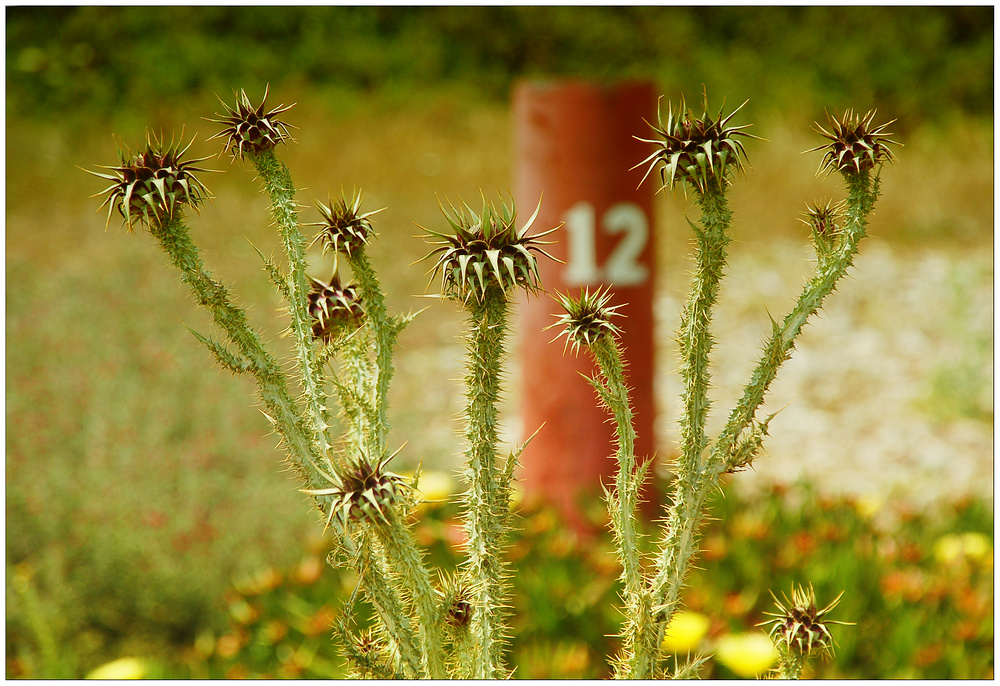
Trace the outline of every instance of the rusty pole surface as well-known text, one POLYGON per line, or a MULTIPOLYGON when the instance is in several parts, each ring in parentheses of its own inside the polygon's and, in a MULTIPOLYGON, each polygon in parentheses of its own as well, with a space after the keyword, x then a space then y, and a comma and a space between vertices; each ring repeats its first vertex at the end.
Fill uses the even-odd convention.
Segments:
MULTIPOLYGON (((549 237, 557 242, 546 249, 565 264, 539 258, 540 278, 547 291, 577 295, 585 288, 612 287, 614 305, 626 302, 616 323, 624 329, 621 338, 632 396, 637 437, 635 447, 637 462, 652 457, 655 451, 654 344, 653 298, 655 277, 653 203, 655 183, 640 184, 645 169, 631 169, 648 155, 652 147, 633 136, 649 137, 648 121, 656 121, 656 91, 650 82, 627 82, 607 85, 578 81, 532 81, 519 83, 513 93, 514 141, 514 199, 522 219, 529 216, 541 199, 541 209, 532 230, 563 226, 549 237)), ((558 331, 550 328, 561 308, 549 295, 524 299, 519 305, 520 355, 522 370, 520 405, 525 438, 545 424, 520 457, 526 499, 541 499, 557 506, 575 527, 586 530, 585 512, 601 505, 601 484, 612 485, 616 468, 613 426, 606 410, 599 406, 595 390, 580 374, 591 375, 595 369, 591 355, 583 349, 577 357, 563 347, 563 339, 550 343, 558 331)))

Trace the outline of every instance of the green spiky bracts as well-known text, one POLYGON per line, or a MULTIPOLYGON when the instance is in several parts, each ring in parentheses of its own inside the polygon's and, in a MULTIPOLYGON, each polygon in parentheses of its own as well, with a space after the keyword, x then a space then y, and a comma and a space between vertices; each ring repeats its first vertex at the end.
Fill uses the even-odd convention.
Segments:
POLYGON ((323 221, 309 225, 322 227, 312 243, 321 242, 324 254, 331 252, 351 257, 368 244, 369 238, 375 235, 371 222, 368 218, 381 210, 364 213, 360 212, 362 198, 361 193, 356 193, 350 203, 345 199, 334 200, 331 196, 329 206, 317 201, 316 206, 323 221))
POLYGON ((357 287, 352 284, 343 287, 337 274, 334 274, 329 283, 313 278, 307 296, 309 313, 312 319, 312 336, 327 342, 333 341, 345 328, 353 328, 361 321, 365 313, 357 287))
POLYGON ((887 144, 900 145, 887 137, 892 134, 884 131, 895 119, 877 126, 872 125, 876 110, 871 110, 861 117, 849 109, 840 117, 831 116, 827 111, 827 117, 832 130, 828 131, 816 122, 813 129, 831 142, 805 152, 826 151, 817 173, 839 171, 843 173, 859 173, 872 170, 886 162, 891 162, 896 159, 887 144))
POLYGON ((535 252, 553 258, 539 246, 546 244, 538 239, 556 230, 552 229, 539 234, 527 235, 541 205, 521 229, 515 227, 516 213, 514 207, 503 203, 498 207, 484 199, 482 212, 478 214, 466 205, 461 211, 453 206, 442 211, 454 233, 446 234, 429 230, 428 239, 440 237, 441 241, 429 241, 438 246, 429 254, 428 258, 440 254, 432 270, 433 275, 441 274, 443 295, 466 304, 472 298, 482 302, 490 288, 498 288, 506 294, 517 286, 533 293, 541 289, 535 252))
POLYGON ((611 321, 613 316, 622 316, 617 310, 623 305, 609 306, 612 295, 609 288, 599 289, 592 294, 587 288, 576 300, 568 295, 556 294, 564 312, 553 326, 561 326, 563 330, 555 337, 566 336, 564 347, 570 346, 575 355, 582 346, 590 347, 605 335, 618 336, 622 331, 611 321))
POLYGON ((683 95, 676 111, 669 105, 665 123, 658 108, 657 125, 650 125, 659 138, 652 140, 639 138, 660 148, 636 166, 649 165, 643 180, 656 168, 660 167, 661 189, 673 190, 678 183, 682 184, 686 194, 686 186, 690 185, 702 195, 713 184, 725 189, 734 174, 743 173, 747 158, 743 144, 736 136, 759 138, 741 130, 751 125, 729 126, 729 121, 745 105, 746 101, 724 118, 721 109, 717 118, 708 115, 707 94, 704 101, 704 114, 698 119, 689 108, 685 114, 686 105, 683 95))
POLYGON ((226 137, 222 154, 229 152, 236 158, 243 159, 248 154, 255 155, 274 148, 280 143, 291 138, 288 130, 290 126, 276 117, 292 108, 294 104, 286 106, 280 105, 265 112, 265 104, 269 88, 267 86, 259 107, 253 107, 245 91, 240 89, 235 107, 231 107, 220 99, 225 109, 225 114, 218 115, 221 119, 209 119, 208 121, 225 125, 226 128, 209 139, 226 137))
POLYGON ((115 208, 123 218, 124 224, 130 232, 138 221, 150 226, 166 222, 174 218, 177 211, 184 205, 197 209, 211 194, 194 173, 211 171, 194 166, 207 158, 183 160, 183 156, 193 143, 194 139, 185 146, 171 139, 169 144, 147 131, 145 148, 134 154, 129 150, 119 148, 119 166, 101 166, 112 174, 89 171, 93 175, 112 181, 112 185, 93 196, 107 195, 99 210, 108 205, 108 224, 115 208))

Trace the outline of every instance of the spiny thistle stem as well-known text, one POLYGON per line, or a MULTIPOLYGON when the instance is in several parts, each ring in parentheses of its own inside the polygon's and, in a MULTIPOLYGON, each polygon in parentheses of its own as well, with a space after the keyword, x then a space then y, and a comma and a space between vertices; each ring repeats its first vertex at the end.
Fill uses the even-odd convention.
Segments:
MULTIPOLYGON (((163 222, 150 224, 151 235, 157 239, 173 265, 181 272, 182 279, 190 288, 198 303, 210 311, 216 324, 225 331, 242 358, 236 358, 256 379, 260 396, 265 408, 265 412, 284 442, 293 461, 293 465, 307 486, 318 486, 324 482, 311 462, 317 457, 315 440, 302 421, 298 407, 289 394, 285 377, 278 364, 265 348, 259 336, 248 324, 245 311, 233 303, 225 286, 215 280, 205 269, 197 247, 190 238, 187 228, 181 219, 176 218, 163 222)), ((212 348, 218 358, 222 347, 217 345, 212 348)), ((219 362, 227 366, 223 358, 219 362)))
POLYGON ((474 608, 471 629, 479 658, 474 679, 503 679, 507 675, 501 663, 505 634, 506 573, 502 553, 505 543, 506 521, 509 505, 498 466, 497 443, 498 413, 497 404, 500 394, 501 362, 504 356, 504 341, 507 331, 507 302, 505 293, 497 286, 485 288, 482 299, 473 298, 468 301, 471 327, 467 378, 468 397, 466 415, 467 419, 468 467, 471 484, 467 497, 468 568, 477 583, 478 598, 474 608))
POLYGON ((443 643, 439 608, 433 586, 421 553, 413 538, 411 531, 406 527, 394 509, 387 510, 387 526, 376 527, 375 531, 382 546, 385 550, 387 559, 396 565, 396 573, 412 595, 421 652, 421 668, 429 679, 444 679, 447 675, 442 659, 441 648, 443 643))
POLYGON ((375 340, 375 365, 373 372, 376 377, 374 385, 374 396, 368 400, 374 404, 375 416, 372 421, 375 435, 375 444, 371 449, 384 450, 388 439, 387 399, 389 387, 393 373, 393 350, 399 333, 408 322, 408 318, 392 316, 388 314, 385 304, 385 299, 376 273, 369 260, 366 251, 363 247, 352 252, 347 258, 348 262, 357 281, 365 306, 366 316, 375 340))
POLYGON ((288 259, 290 272, 287 280, 292 332, 307 404, 315 425, 321 453, 325 458, 330 455, 329 417, 323 398, 323 377, 315 358, 315 351, 307 305, 308 279, 306 274, 305 241, 299 230, 295 199, 295 191, 288 167, 276 156, 273 147, 262 151, 245 154, 253 164, 271 200, 272 214, 288 259))
POLYGON ((821 308, 823 300, 830 294, 852 265, 861 240, 866 236, 867 216, 871 211, 878 196, 879 179, 868 171, 845 174, 848 188, 847 219, 842 241, 836 250, 826 255, 820 254, 815 273, 803 290, 794 307, 779 325, 772 321, 772 333, 764 348, 763 354, 729 419, 713 449, 710 461, 714 464, 724 464, 724 469, 733 469, 745 465, 753 456, 742 455, 735 449, 737 440, 753 422, 756 411, 763 404, 764 398, 782 363, 789 359, 796 340, 807 320, 821 308))
POLYGON ((612 336, 603 334, 590 346, 603 378, 593 378, 592 382, 606 408, 611 412, 615 420, 617 445, 616 456, 618 464, 614 491, 607 493, 607 497, 618 557, 623 567, 621 577, 624 587, 626 625, 623 632, 625 642, 616 670, 616 678, 636 679, 653 678, 658 663, 659 651, 650 604, 650 597, 646 590, 638 548, 638 538, 635 515, 648 462, 637 468, 634 452, 635 432, 633 426, 631 405, 621 353, 612 336))

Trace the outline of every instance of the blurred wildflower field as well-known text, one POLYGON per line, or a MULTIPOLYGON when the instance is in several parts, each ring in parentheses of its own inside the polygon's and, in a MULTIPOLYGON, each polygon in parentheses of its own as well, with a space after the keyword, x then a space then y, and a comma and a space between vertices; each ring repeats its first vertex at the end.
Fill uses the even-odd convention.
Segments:
MULTIPOLYGON (((331 629, 357 580, 325 564, 328 542, 281 463, 248 381, 219 371, 185 328, 210 329, 148 237, 128 235, 95 211, 101 183, 77 169, 116 162, 113 133, 129 146, 141 140, 146 128, 196 135, 193 156, 213 155, 215 93, 242 86, 256 99, 270 79, 274 104, 299 102, 288 116, 297 142, 282 150, 307 208, 329 192, 362 188, 381 237, 371 249, 394 311, 420 309, 427 282, 418 227, 439 223, 438 198, 474 200, 512 183, 508 82, 486 65, 487 94, 433 61, 410 66, 421 73, 398 76, 397 52, 385 56, 375 77, 353 64, 344 83, 276 74, 262 52, 242 66, 219 64, 231 84, 145 75, 174 96, 166 103, 126 82, 113 59, 70 42, 58 48, 24 39, 25 21, 9 22, 6 208, 6 674, 8 678, 257 678, 336 678, 343 673, 331 629), (94 101, 72 109, 58 99, 79 64, 90 65, 94 101), (434 87, 413 87, 436 67, 434 87)), ((667 639, 676 653, 714 652, 703 678, 752 678, 774 660, 758 625, 792 583, 813 583, 821 604, 846 591, 832 618, 857 624, 834 627, 836 658, 812 665, 817 678, 993 678, 993 121, 957 77, 927 81, 934 94, 955 90, 953 105, 933 112, 919 96, 867 86, 860 102, 844 84, 833 106, 896 106, 900 161, 888 171, 857 271, 809 333, 775 390, 773 436, 756 472, 739 473, 715 503, 683 609, 667 639)), ((805 272, 805 230, 796 219, 809 201, 836 190, 816 178, 809 124, 823 115, 810 99, 783 107, 780 88, 741 89, 732 73, 717 87, 710 67, 728 59, 711 44, 698 54, 714 105, 751 98, 746 115, 766 142, 747 147, 753 168, 734 190, 734 262, 720 302, 718 392, 731 395, 758 348, 767 313, 781 311, 805 272)), ((512 663, 517 678, 606 678, 605 655, 615 652, 618 576, 610 539, 578 541, 545 509, 524 509, 510 555, 516 566, 512 663)), ((422 461, 422 488, 430 499, 455 499, 461 362, 459 311, 435 304, 401 335, 390 412, 394 431, 422 461)), ((205 181, 216 197, 191 223, 210 269, 237 292, 266 339, 282 347, 280 305, 247 239, 266 253, 279 248, 257 182, 241 166, 211 159, 205 181)), ((675 436, 676 354, 670 334, 687 281, 685 202, 657 199, 658 303, 663 410, 657 438, 665 461, 675 436)), ((461 538, 452 501, 421 510, 420 541, 442 566, 454 565, 461 538)), ((700 94, 700 85, 666 68, 656 76, 668 97, 700 94)), ((517 387, 506 398, 505 427, 517 434, 517 387)), ((981 61, 958 51, 942 62, 958 72, 981 61)), ((435 14, 456 32, 472 20, 435 14)), ((567 14, 544 15, 569 35, 567 14)), ((928 42, 938 24, 914 20, 928 42)), ((692 12, 684 30, 712 23, 692 12)), ((573 66, 551 58, 553 71, 573 73, 573 66)), ((602 504, 595 501, 591 517, 600 525, 602 504)))

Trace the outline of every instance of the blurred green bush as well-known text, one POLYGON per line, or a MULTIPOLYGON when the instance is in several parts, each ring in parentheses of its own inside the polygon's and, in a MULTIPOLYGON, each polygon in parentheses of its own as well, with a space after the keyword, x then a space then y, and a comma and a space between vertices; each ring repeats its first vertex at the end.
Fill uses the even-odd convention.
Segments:
POLYGON ((811 117, 821 107, 876 107, 907 122, 939 121, 956 112, 990 117, 993 101, 993 7, 376 7, 51 7, 7 7, 7 114, 60 119, 69 111, 107 112, 127 103, 139 111, 200 89, 225 94, 235 86, 259 92, 266 81, 283 89, 292 83, 351 94, 394 93, 407 96, 441 84, 462 83, 482 98, 507 99, 513 78, 543 75, 576 76, 591 78, 652 77, 667 93, 683 89, 695 100, 703 84, 738 101, 749 96, 780 111, 806 111, 811 117))

